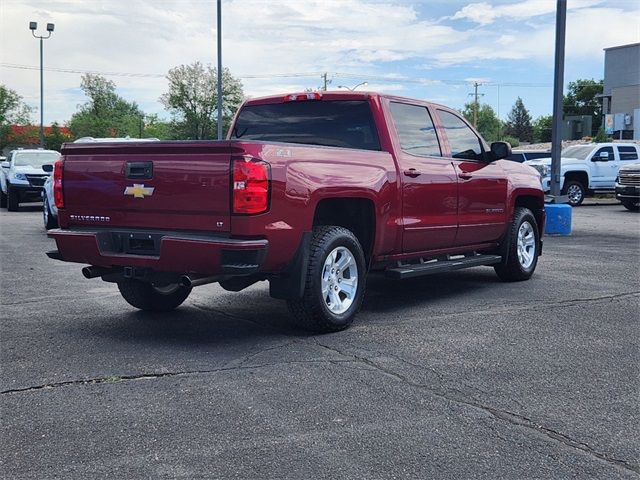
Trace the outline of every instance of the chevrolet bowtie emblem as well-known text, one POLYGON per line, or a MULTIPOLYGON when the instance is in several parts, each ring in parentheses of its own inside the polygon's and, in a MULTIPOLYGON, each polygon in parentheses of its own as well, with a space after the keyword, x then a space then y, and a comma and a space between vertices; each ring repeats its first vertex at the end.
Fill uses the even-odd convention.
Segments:
POLYGON ((135 198, 143 198, 146 196, 151 196, 156 188, 152 187, 145 187, 144 184, 135 184, 132 186, 127 186, 124 191, 124 195, 131 195, 135 198))

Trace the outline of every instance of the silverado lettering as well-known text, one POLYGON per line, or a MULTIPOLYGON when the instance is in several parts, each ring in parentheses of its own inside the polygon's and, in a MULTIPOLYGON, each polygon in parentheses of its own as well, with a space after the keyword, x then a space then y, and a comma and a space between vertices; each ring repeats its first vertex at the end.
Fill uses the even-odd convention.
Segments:
POLYGON ((195 286, 216 282, 229 291, 239 291, 259 281, 269 280, 271 296, 287 300, 294 320, 303 327, 318 331, 337 331, 350 325, 362 303, 367 275, 378 272, 396 280, 475 266, 491 265, 504 281, 526 280, 533 274, 541 251, 545 211, 539 173, 529 166, 504 160, 512 151, 503 141, 488 145, 458 112, 440 105, 382 94, 362 92, 320 92, 266 97, 246 101, 238 112, 225 141, 202 141, 89 144, 65 144, 62 158, 54 166, 54 193, 61 228, 48 232, 58 246, 49 256, 60 260, 85 264, 83 275, 116 283, 125 300, 136 308, 163 312, 180 306, 195 286), (132 181, 144 177, 144 185, 132 181))

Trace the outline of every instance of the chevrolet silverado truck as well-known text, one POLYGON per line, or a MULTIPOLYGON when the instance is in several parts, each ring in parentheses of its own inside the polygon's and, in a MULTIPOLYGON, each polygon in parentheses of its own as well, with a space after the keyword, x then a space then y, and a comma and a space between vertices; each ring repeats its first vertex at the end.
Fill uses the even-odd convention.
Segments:
MULTIPOLYGON (((623 166, 637 161, 640 154, 640 145, 632 143, 599 143, 568 146, 561 154, 561 168, 560 187, 563 195, 567 195, 570 206, 580 206, 587 195, 598 192, 612 192, 615 187, 615 182, 619 169, 623 166)), ((550 190, 551 178, 550 174, 551 158, 528 160, 524 162, 540 171, 543 188, 546 192, 550 190)))
POLYGON ((507 142, 488 145, 457 111, 433 103, 368 92, 318 92, 274 96, 247 100, 238 111, 225 141, 195 141, 64 145, 62 159, 54 164, 53 185, 60 227, 49 232, 58 249, 47 253, 50 258, 88 265, 82 269, 83 276, 116 283, 126 302, 139 309, 166 312, 179 306, 197 285, 218 282, 227 291, 239 291, 261 280, 269 280, 270 296, 286 300, 298 326, 321 332, 336 331, 349 327, 362 303, 369 272, 385 273, 391 281, 476 266, 492 266, 503 281, 519 281, 531 278, 541 252, 545 210, 539 174, 534 168, 504 159, 512 152, 507 142))

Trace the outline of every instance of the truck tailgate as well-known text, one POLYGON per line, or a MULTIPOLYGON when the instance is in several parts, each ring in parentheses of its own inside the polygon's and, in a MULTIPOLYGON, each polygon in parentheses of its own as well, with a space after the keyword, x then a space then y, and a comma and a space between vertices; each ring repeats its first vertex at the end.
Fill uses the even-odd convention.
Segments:
POLYGON ((163 142, 124 144, 69 144, 63 149, 64 159, 63 187, 65 207, 60 213, 61 226, 88 226, 121 227, 220 232, 228 232, 230 225, 230 160, 234 148, 230 142, 163 142))

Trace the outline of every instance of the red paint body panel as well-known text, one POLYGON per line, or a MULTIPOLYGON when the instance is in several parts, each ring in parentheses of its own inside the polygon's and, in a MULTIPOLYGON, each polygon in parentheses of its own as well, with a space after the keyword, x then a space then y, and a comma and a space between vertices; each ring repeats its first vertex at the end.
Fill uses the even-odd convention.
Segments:
MULTIPOLYGON (((113 144, 66 144, 63 151, 65 161, 63 185, 66 207, 59 212, 61 230, 50 231, 64 260, 101 266, 137 266, 178 273, 216 274, 220 267, 220 250, 238 248, 236 243, 225 244, 223 239, 199 240, 180 238, 179 232, 217 234, 256 242, 251 248, 268 250, 260 271, 267 275, 282 272, 294 257, 304 233, 311 230, 317 205, 324 199, 355 198, 370 201, 376 216, 372 255, 373 262, 421 255, 462 252, 470 249, 495 247, 506 231, 517 197, 524 195, 535 198, 543 209, 543 194, 537 173, 529 167, 509 161, 485 162, 463 161, 451 158, 446 136, 435 115, 434 120, 442 148, 442 157, 419 157, 403 152, 388 110, 389 100, 400 100, 436 110, 430 103, 364 92, 328 92, 321 97, 326 100, 368 100, 377 127, 381 151, 362 150, 286 143, 235 140, 195 142, 168 142, 113 144), (261 215, 231 215, 231 158, 240 156, 264 160, 271 168, 269 210, 261 215), (100 252, 94 233, 88 231, 123 229, 178 232, 163 238, 159 256, 109 255, 100 252), (153 162, 153 179, 134 181, 125 179, 126 162, 153 162), (135 184, 155 188, 152 195, 142 198, 124 195, 125 188, 135 184), (409 168, 420 169, 421 175, 415 179, 403 174, 409 168), (95 221, 96 217, 109 217, 109 222, 95 221)), ((285 95, 249 100, 250 105, 282 102, 285 95)))

